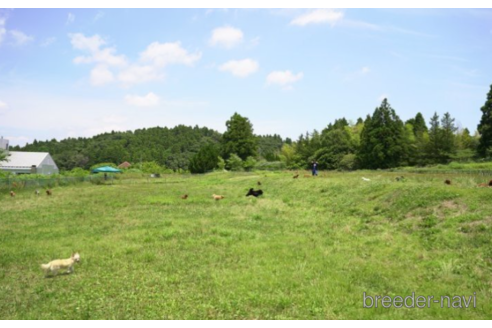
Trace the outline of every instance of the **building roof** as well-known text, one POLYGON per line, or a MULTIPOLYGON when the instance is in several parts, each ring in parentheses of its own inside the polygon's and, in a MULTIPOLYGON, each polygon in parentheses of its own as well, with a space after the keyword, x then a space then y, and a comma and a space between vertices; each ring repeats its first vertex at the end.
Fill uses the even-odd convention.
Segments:
POLYGON ((0 162, 0 167, 21 168, 31 168, 32 165, 36 165, 37 168, 50 153, 44 152, 22 152, 10 151, 7 157, 7 161, 0 162))
POLYGON ((118 168, 127 168, 131 166, 132 165, 128 162, 126 161, 124 162, 119 165, 118 164, 118 168))

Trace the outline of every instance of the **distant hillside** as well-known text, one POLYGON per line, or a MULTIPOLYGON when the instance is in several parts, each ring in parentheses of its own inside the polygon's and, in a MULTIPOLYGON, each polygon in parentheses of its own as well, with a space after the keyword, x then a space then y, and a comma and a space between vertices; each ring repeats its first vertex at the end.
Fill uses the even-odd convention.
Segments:
MULTIPOLYGON (((45 152, 49 152, 61 170, 70 170, 77 167, 88 169, 94 164, 110 162, 117 164, 127 161, 131 163, 154 161, 171 169, 175 170, 188 168, 189 159, 206 143, 219 143, 222 135, 217 131, 204 127, 180 125, 172 128, 162 127, 143 128, 133 131, 104 133, 90 138, 69 138, 58 141, 55 139, 43 141, 34 140, 33 144, 27 144, 23 147, 11 147, 11 150, 45 152)), ((272 136, 258 136, 259 142, 258 154, 268 160, 276 160, 283 143, 282 138, 276 134, 272 136)))
POLYGON ((204 143, 218 143, 221 136, 219 132, 203 127, 192 127, 180 125, 173 128, 161 127, 146 128, 133 131, 104 133, 90 138, 70 138, 59 141, 55 139, 48 141, 36 141, 23 147, 13 147, 12 150, 29 151, 41 151, 50 152, 60 169, 70 170, 76 167, 87 169, 96 163, 111 162, 117 164, 126 161, 131 163, 153 161, 172 169, 186 168, 190 157, 197 152, 204 143))

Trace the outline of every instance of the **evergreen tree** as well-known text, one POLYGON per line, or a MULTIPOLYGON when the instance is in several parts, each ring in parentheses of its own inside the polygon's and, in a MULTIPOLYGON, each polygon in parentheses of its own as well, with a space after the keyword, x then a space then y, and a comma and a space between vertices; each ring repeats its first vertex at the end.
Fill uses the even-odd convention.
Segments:
POLYGON ((222 137, 222 153, 224 158, 229 158, 231 154, 235 154, 244 160, 249 156, 256 156, 257 152, 257 140, 254 135, 252 125, 248 119, 236 113, 226 122, 227 130, 222 137))
POLYGON ((455 132, 458 130, 454 123, 455 119, 451 117, 448 111, 444 115, 441 121, 442 132, 441 141, 441 151, 445 161, 452 157, 451 156, 455 154, 457 149, 456 144, 456 139, 455 132))
POLYGON ((404 140, 404 127, 402 122, 385 98, 375 111, 370 119, 366 119, 361 136, 358 158, 363 168, 373 169, 382 168, 389 168, 399 166, 406 152, 404 140))
POLYGON ((441 130, 440 126, 439 117, 436 111, 430 121, 430 125, 428 133, 429 137, 429 141, 427 145, 427 151, 426 151, 429 163, 437 163, 441 161, 441 154, 440 150, 441 146, 441 130))
POLYGON ((420 113, 421 112, 417 113, 415 118, 415 122, 413 125, 413 129, 415 136, 420 136, 424 133, 428 131, 428 129, 426 125, 425 120, 422 114, 420 113))
POLYGON ((487 99, 484 105, 481 109, 482 113, 481 121, 478 126, 478 131, 480 134, 479 144, 477 148, 478 154, 483 157, 489 157, 492 153, 492 84, 490 90, 487 95, 487 99))
POLYGON ((205 173, 213 170, 217 165, 219 158, 219 152, 217 148, 214 144, 207 144, 200 149, 190 160, 188 167, 191 173, 205 173))

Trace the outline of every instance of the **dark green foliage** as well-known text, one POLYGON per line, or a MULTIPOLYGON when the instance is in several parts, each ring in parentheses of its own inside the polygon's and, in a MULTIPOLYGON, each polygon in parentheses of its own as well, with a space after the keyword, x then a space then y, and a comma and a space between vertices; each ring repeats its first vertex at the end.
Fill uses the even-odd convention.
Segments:
POLYGON ((314 158, 318 161, 320 169, 338 169, 342 158, 346 155, 354 152, 355 148, 349 131, 346 127, 347 125, 342 124, 338 125, 334 124, 330 129, 330 126, 322 132, 321 142, 323 146, 315 153, 314 158))
POLYGON ((70 170, 76 167, 88 169, 96 163, 109 162, 119 164, 125 161, 135 164, 155 161, 160 167, 164 166, 175 171, 187 169, 190 158, 197 153, 201 146, 210 143, 218 144, 221 134, 208 128, 190 127, 180 125, 173 128, 157 127, 140 129, 133 131, 104 133, 90 138, 70 138, 59 141, 55 139, 48 141, 36 141, 16 150, 26 151, 49 152, 61 170, 70 170))
POLYGON ((385 98, 380 107, 377 108, 370 119, 366 119, 361 136, 358 158, 363 168, 373 169, 384 168, 389 168, 399 166, 406 153, 406 148, 404 136, 404 127, 403 123, 389 104, 385 98))
POLYGON ((281 136, 276 134, 272 135, 259 136, 257 137, 258 145, 258 155, 268 161, 277 161, 281 158, 279 157, 283 142, 281 136))
POLYGON ((457 129, 454 124, 455 119, 451 117, 449 113, 446 112, 439 123, 439 116, 435 113, 430 122, 430 126, 428 134, 429 136, 429 140, 426 153, 428 161, 433 164, 438 163, 447 163, 456 153, 457 149, 455 133, 457 129))
POLYGON ((205 173, 211 171, 216 167, 219 160, 219 152, 217 146, 214 144, 207 144, 201 147, 197 154, 194 155, 190 160, 189 165, 189 169, 191 173, 205 173))
POLYGON ((428 131, 423 115, 420 112, 416 114, 415 118, 410 119, 405 122, 405 124, 411 124, 413 128, 414 135, 417 137, 422 135, 423 133, 428 131))
POLYGON ((477 148, 478 154, 483 157, 490 157, 492 149, 492 86, 491 84, 487 97, 485 104, 481 107, 482 115, 481 120, 478 126, 478 131, 480 134, 479 144, 477 148))
POLYGON ((253 133, 253 128, 251 123, 248 118, 246 118, 236 113, 226 122, 227 130, 223 135, 221 143, 222 145, 222 153, 224 158, 227 159, 234 153, 244 161, 249 156, 257 156, 257 148, 258 142, 253 133))

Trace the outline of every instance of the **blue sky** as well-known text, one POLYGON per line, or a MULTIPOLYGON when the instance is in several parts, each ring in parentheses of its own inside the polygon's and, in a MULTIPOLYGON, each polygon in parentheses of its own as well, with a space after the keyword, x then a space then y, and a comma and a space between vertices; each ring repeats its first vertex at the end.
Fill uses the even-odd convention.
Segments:
POLYGON ((302 133, 316 129, 321 130, 336 118, 345 117, 352 120, 371 114, 385 96, 403 121, 421 111, 428 122, 435 110, 441 115, 449 111, 459 125, 475 132, 492 78, 492 9, 240 9, 15 9, 0 11, 0 134, 9 139, 13 145, 44 139, 89 136, 112 130, 131 130, 152 126, 198 125, 225 131, 225 122, 235 111, 249 118, 258 134, 277 134, 295 139, 302 133))

